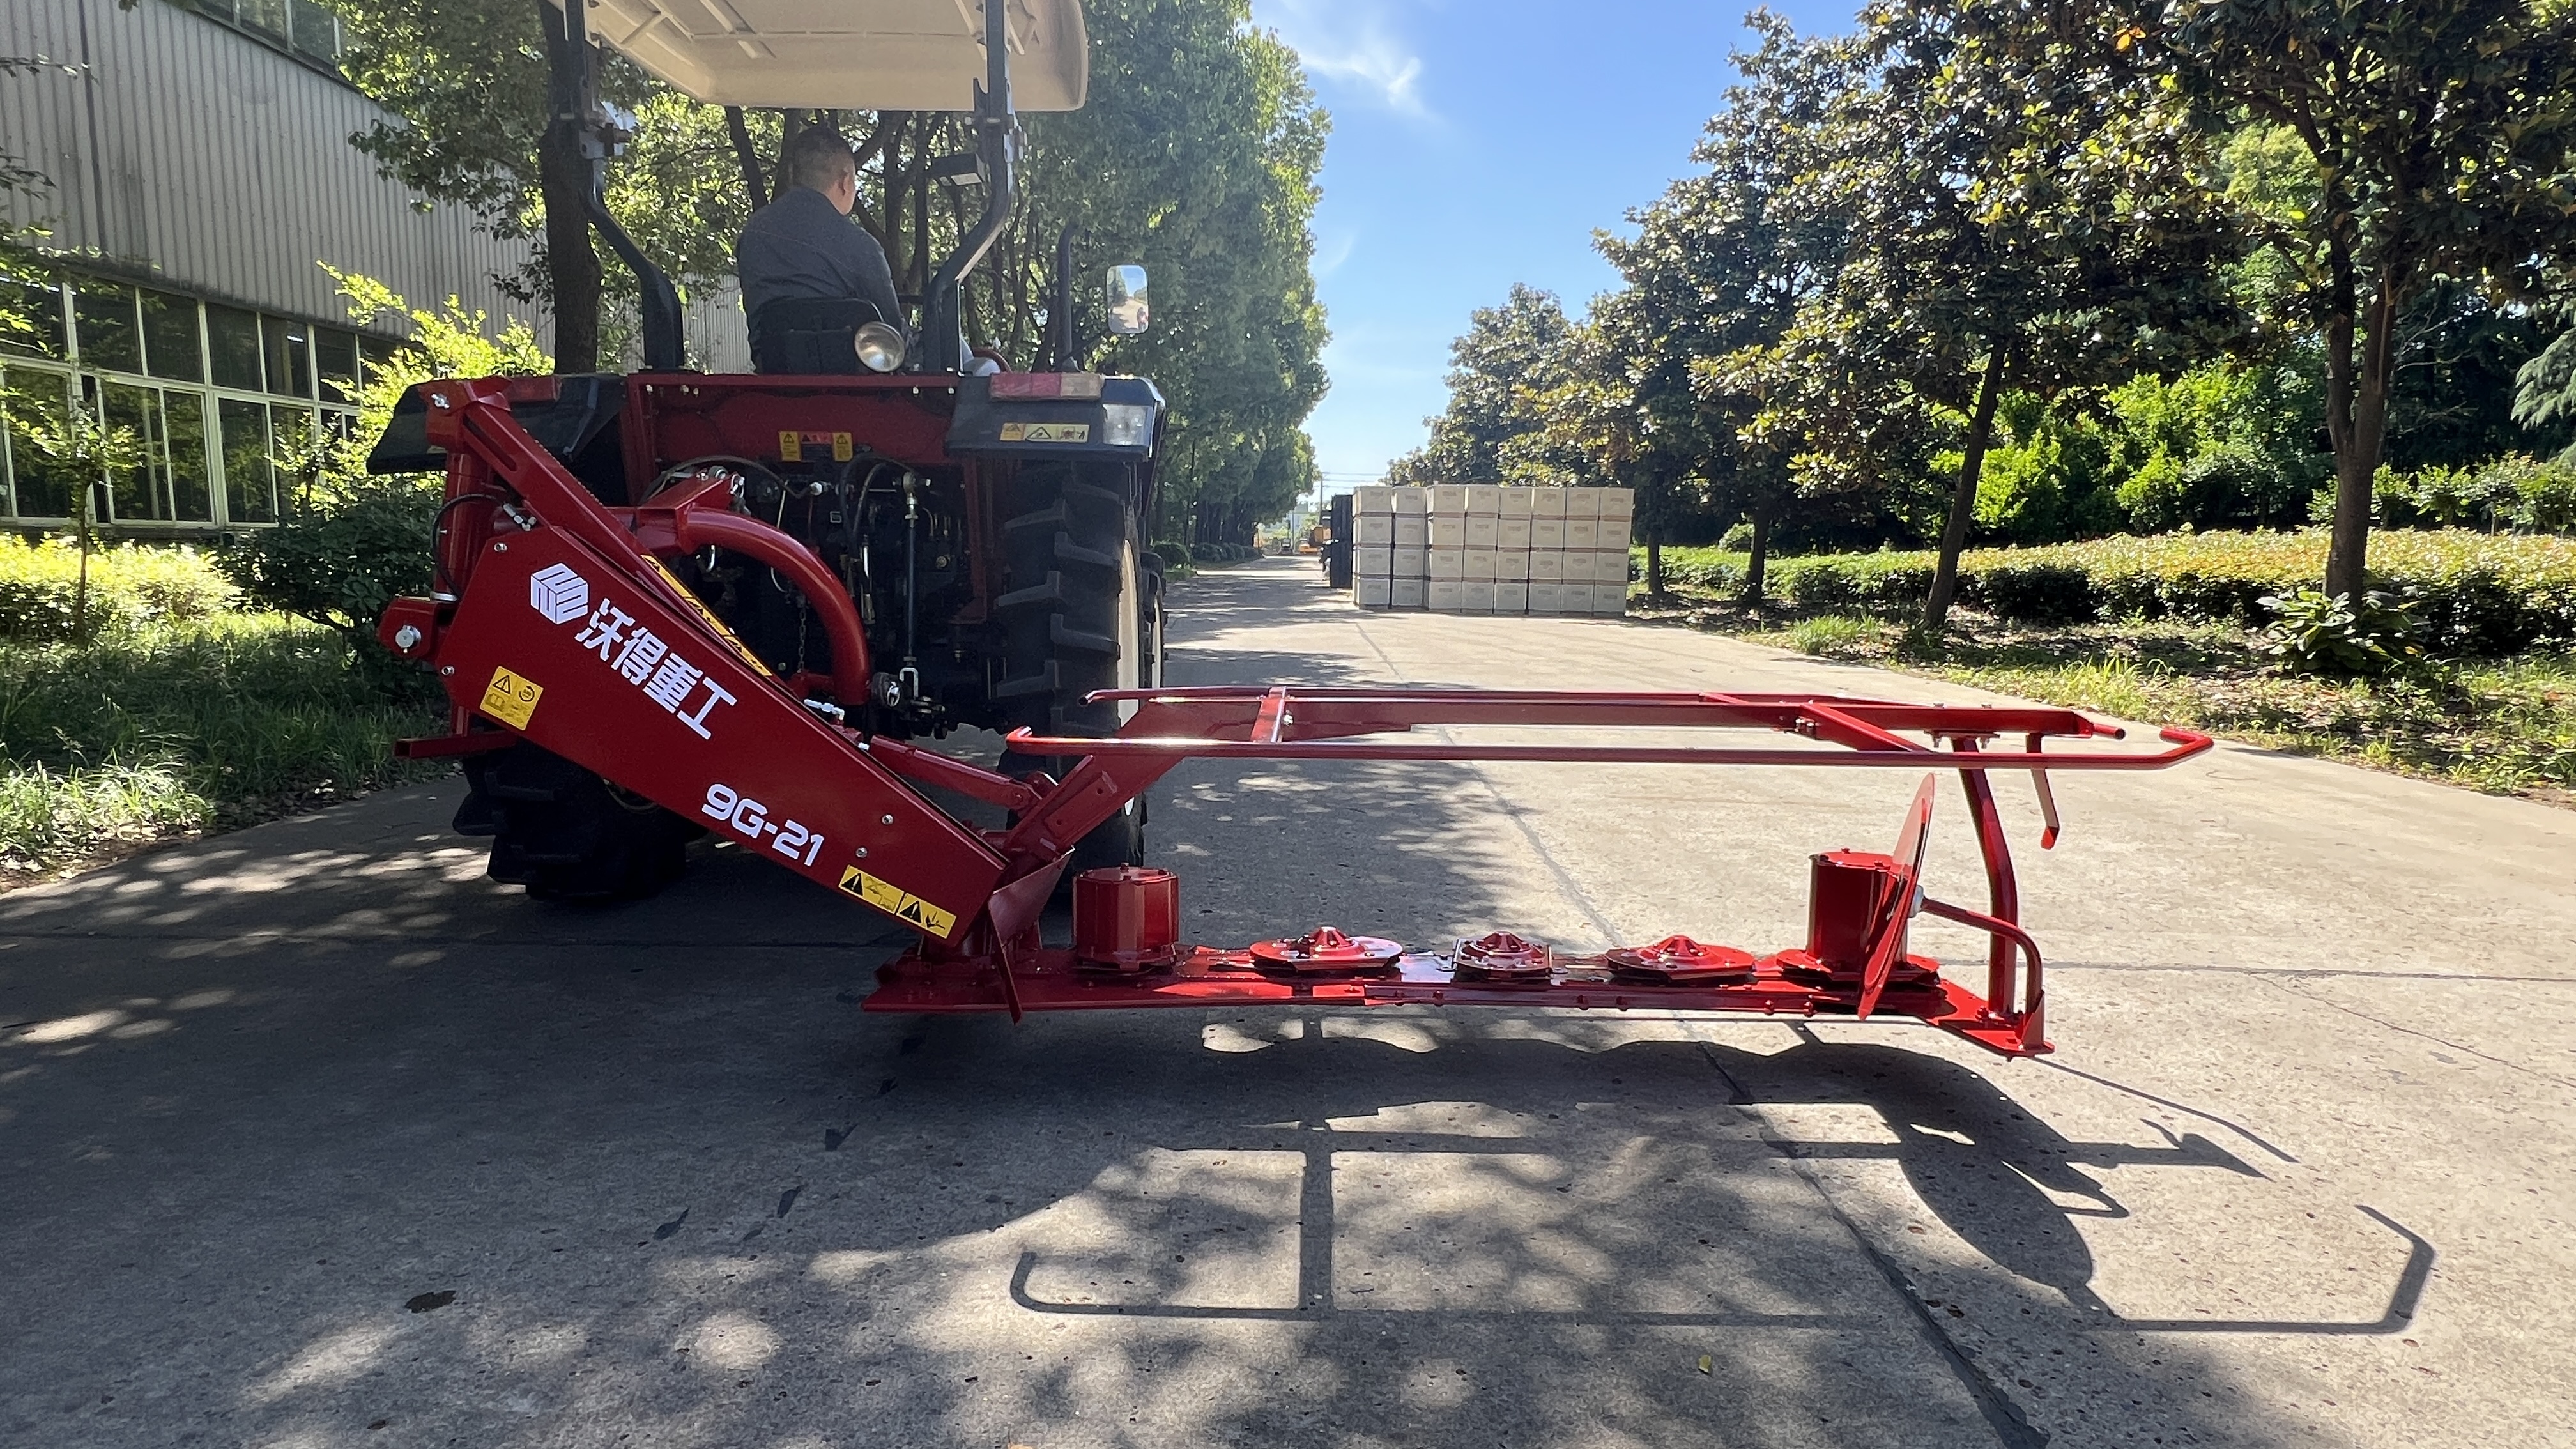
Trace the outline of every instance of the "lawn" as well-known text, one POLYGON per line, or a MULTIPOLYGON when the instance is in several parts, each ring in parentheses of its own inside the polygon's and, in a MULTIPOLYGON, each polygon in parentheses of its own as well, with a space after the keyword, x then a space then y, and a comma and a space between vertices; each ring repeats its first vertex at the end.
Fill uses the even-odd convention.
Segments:
POLYGON ((1817 656, 1852 660, 2143 722, 2200 729, 2249 742, 2477 788, 2576 806, 2576 654, 2554 645, 2496 658, 2463 657, 2440 661, 2412 676, 2373 680, 2331 679, 2281 673, 2262 649, 2262 634, 2233 619, 2129 618, 2114 622, 2043 623, 1963 608, 1943 641, 1929 642, 1895 619, 1795 607, 1749 608, 1731 599, 1732 581, 1721 573, 1709 583, 1679 582, 1668 605, 1637 599, 1632 614, 1731 634, 1817 656))
POLYGON ((51 875, 158 841, 244 825, 432 771, 393 760, 390 740, 437 727, 425 680, 372 680, 350 666, 348 648, 331 632, 288 616, 227 611, 199 616, 116 621, 88 645, 0 638, 0 884, 51 875))

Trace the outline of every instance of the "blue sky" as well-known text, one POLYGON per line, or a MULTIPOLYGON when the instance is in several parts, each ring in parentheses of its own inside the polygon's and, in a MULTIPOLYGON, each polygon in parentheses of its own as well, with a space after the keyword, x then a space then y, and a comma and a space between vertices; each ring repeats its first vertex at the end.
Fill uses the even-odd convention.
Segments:
MULTIPOLYGON (((1421 443, 1424 418, 1444 405, 1447 348, 1474 308, 1499 303, 1516 280, 1557 293, 1574 313, 1616 278, 1590 247, 1594 229, 1619 226, 1626 209, 1648 203, 1689 167, 1688 153, 1734 74, 1726 56, 1745 42, 1742 4, 1667 0, 1253 0, 1255 22, 1295 46, 1333 123, 1317 217, 1315 271, 1334 335, 1325 357, 1333 388, 1308 424, 1329 487, 1375 479, 1390 458, 1421 443)), ((1805 32, 1847 29, 1854 0, 1790 0, 1772 5, 1805 32)))

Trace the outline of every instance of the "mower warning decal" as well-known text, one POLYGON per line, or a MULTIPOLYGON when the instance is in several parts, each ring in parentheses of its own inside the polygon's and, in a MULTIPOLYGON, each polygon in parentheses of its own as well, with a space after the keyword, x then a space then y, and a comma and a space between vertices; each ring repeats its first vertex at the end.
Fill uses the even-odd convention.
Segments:
POLYGON ((1000 440, 1004 442, 1047 443, 1085 443, 1089 441, 1090 425, 1085 423, 1006 422, 1001 425, 1000 440))
POLYGON ((951 933, 957 919, 954 913, 944 910, 852 865, 844 869, 838 888, 897 918, 944 939, 951 933))
POLYGON ((543 693, 542 687, 515 674, 506 667, 496 668, 479 706, 481 712, 516 729, 526 730, 543 693))

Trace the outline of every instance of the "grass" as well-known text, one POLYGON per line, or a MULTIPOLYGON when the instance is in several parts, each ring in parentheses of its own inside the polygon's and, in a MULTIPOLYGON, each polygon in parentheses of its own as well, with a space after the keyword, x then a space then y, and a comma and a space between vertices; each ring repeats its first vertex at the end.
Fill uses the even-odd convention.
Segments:
POLYGON ((2506 794, 2576 805, 2576 654, 2555 652, 2446 664, 2409 679, 2339 680, 2279 674, 2259 649, 2259 635, 2231 625, 2135 621, 2047 627, 2019 625, 1967 613, 1938 644, 1894 623, 1842 616, 1778 619, 1728 630, 1804 653, 1880 664, 1921 675, 2148 723, 2194 728, 2253 743, 2506 794))
POLYGON ((2261 648, 2262 594, 2312 584, 2322 566, 2324 537, 2314 530, 2289 534, 2210 534, 2108 539, 2042 548, 1971 550, 1963 559, 1963 601, 1944 639, 1929 640, 1912 625, 1930 572, 1931 554, 1880 553, 1774 560, 1762 606, 1739 599, 1746 556, 1715 549, 1666 549, 1669 598, 1632 603, 1632 614, 1743 636, 1812 655, 1859 661, 2139 721, 2201 729, 2257 744, 2576 806, 2576 538, 2385 530, 2372 540, 2373 574, 2418 599, 2423 639, 2442 660, 2406 676, 2363 681, 2282 674, 2261 648))
POLYGON ((435 726, 435 715, 420 681, 374 678, 350 665, 347 646, 331 632, 283 615, 233 613, 122 624, 83 647, 54 642, 0 639, 0 878, 48 875, 155 841, 247 824, 425 772, 391 759, 390 740, 435 726))

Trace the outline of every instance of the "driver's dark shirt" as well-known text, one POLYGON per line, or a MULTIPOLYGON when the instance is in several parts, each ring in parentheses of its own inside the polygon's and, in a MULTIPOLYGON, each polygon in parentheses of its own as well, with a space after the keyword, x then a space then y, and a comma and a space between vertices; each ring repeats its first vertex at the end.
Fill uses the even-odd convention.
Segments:
POLYGON ((822 192, 800 185, 753 215, 737 243, 735 254, 745 310, 756 332, 766 303, 783 300, 859 298, 875 304, 885 321, 902 328, 903 316, 884 249, 871 234, 839 212, 822 192))

